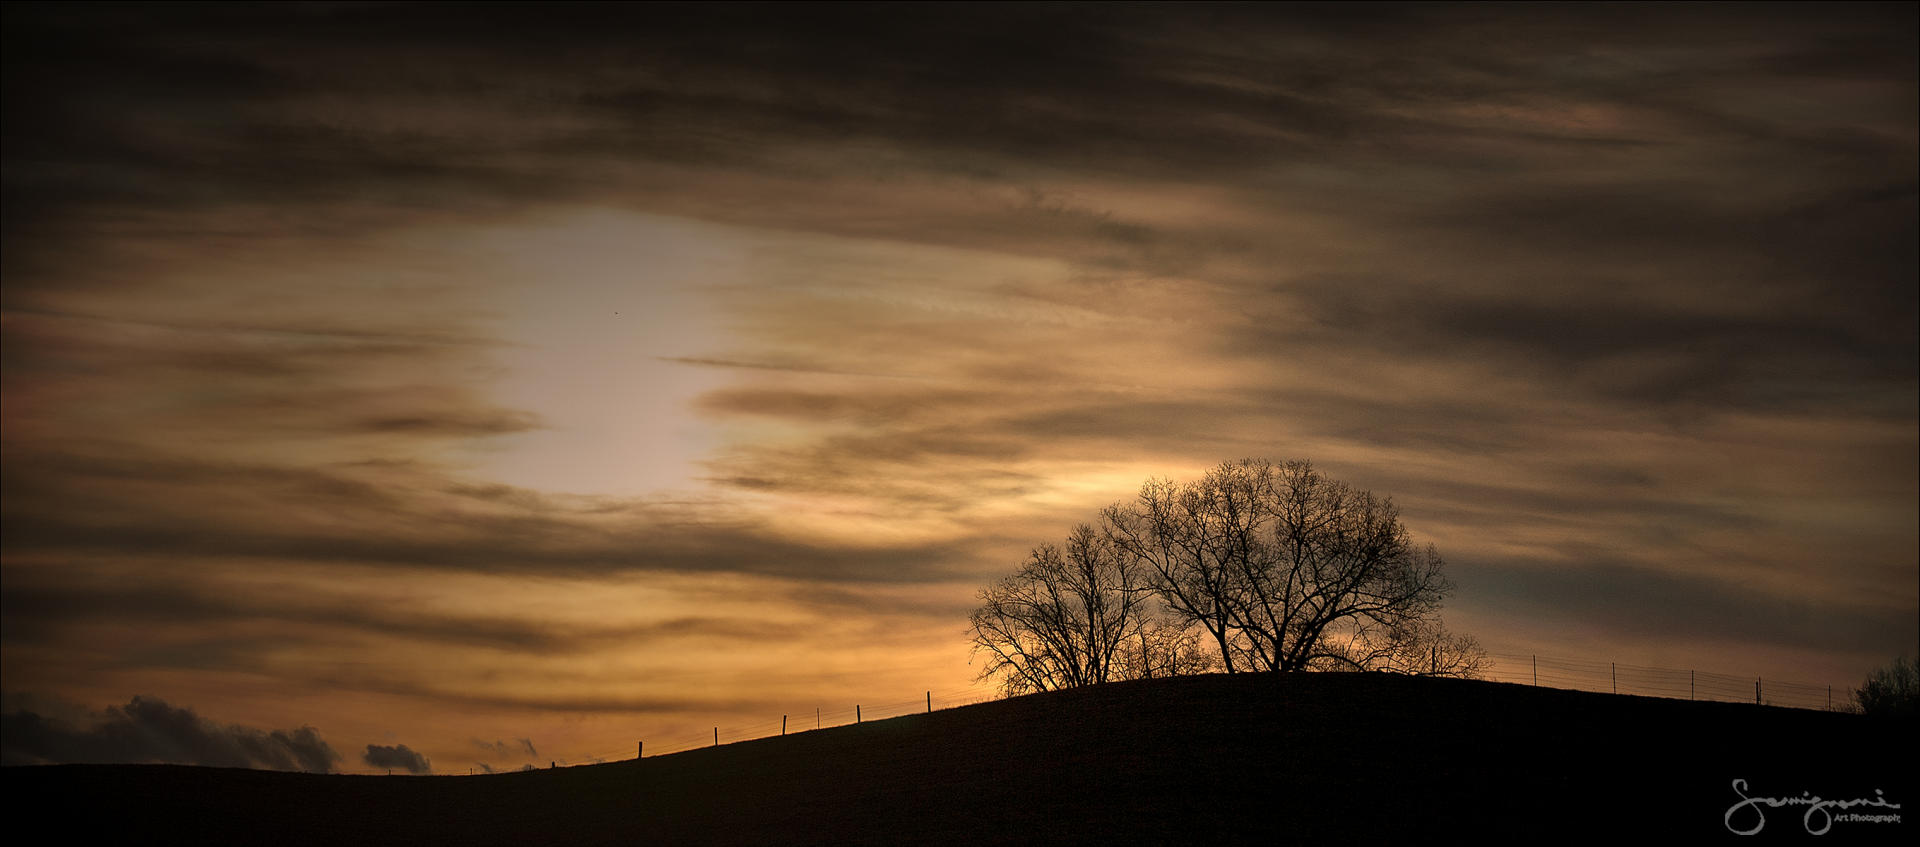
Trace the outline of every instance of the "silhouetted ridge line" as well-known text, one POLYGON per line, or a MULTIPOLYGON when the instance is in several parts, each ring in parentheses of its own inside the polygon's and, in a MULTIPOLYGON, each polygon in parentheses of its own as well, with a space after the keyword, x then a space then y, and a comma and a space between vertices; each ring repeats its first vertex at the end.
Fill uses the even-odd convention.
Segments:
POLYGON ((472 778, 326 776, 183 767, 63 766, 6 769, 7 788, 24 820, 79 822, 91 837, 152 843, 765 844, 1165 843, 1395 839, 1449 832, 1478 839, 1581 835, 1719 837, 1735 778, 1770 796, 1875 796, 1911 802, 1915 778, 1904 757, 1883 755, 1913 742, 1912 723, 1744 704, 1617 696, 1505 683, 1374 674, 1240 674, 1134 681, 1039 694, 610 764, 472 778))

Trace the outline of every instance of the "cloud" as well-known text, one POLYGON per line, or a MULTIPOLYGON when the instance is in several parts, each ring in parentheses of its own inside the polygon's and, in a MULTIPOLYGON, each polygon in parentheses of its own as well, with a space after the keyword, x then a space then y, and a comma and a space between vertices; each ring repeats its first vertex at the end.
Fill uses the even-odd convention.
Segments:
POLYGON ((412 774, 428 774, 432 772, 430 762, 425 756, 410 749, 406 745, 386 746, 369 744, 361 757, 367 765, 377 768, 401 768, 412 774))
POLYGON ((155 763, 329 772, 340 757, 313 727, 267 731, 236 724, 222 725, 201 717, 189 708, 175 708, 156 698, 136 696, 125 707, 109 707, 98 722, 84 728, 30 711, 13 712, 5 716, 5 759, 7 764, 52 763, 155 763))
POLYGON ((1860 602, 1847 604, 1784 596, 1727 581, 1596 557, 1573 564, 1547 564, 1479 557, 1466 568, 1456 568, 1460 596, 1476 610, 1498 609, 1512 615, 1569 618, 1643 638, 1681 642, 1697 639, 1726 644, 1768 645, 1774 649, 1825 650, 1867 656, 1913 636, 1912 611, 1897 604, 1860 602))
POLYGON ((283 633, 300 625, 385 639, 410 640, 538 655, 557 655, 595 651, 615 646, 634 648, 701 640, 751 643, 800 637, 807 629, 801 625, 758 619, 712 615, 683 615, 636 623, 611 624, 579 619, 547 620, 515 615, 465 616, 438 614, 419 608, 415 601, 370 596, 364 592, 326 593, 316 587, 294 592, 281 585, 276 590, 255 592, 243 586, 192 586, 117 577, 109 584, 86 584, 71 573, 52 585, 39 574, 24 572, 12 579, 3 601, 6 639, 15 643, 45 643, 66 627, 110 621, 151 625, 200 625, 203 629, 259 623, 277 624, 283 633))
POLYGON ((539 755, 531 740, 526 738, 519 738, 512 744, 497 740, 492 742, 486 742, 475 738, 472 742, 475 746, 497 758, 503 758, 524 755, 534 757, 539 755))
POLYGON ((8 549, 27 551, 149 552, 384 564, 398 567, 490 572, 605 574, 635 571, 736 572, 800 575, 829 580, 927 580, 949 575, 955 552, 947 542, 847 543, 793 535, 754 515, 643 500, 580 499, 523 490, 461 486, 432 468, 382 465, 309 468, 125 455, 93 456, 47 452, 8 454, 5 477, 8 549), (356 527, 350 536, 336 531, 344 523, 356 527), (151 496, 162 488, 170 493, 161 501, 151 496))
MULTIPOLYGON (((14 29, 60 36, 15 41, 21 65, 44 69, 9 85, 9 137, 27 174, 8 194, 45 212, 107 202, 194 204, 278 200, 406 209, 433 204, 463 212, 642 188, 655 197, 674 193, 671 171, 737 171, 816 185, 847 172, 1005 178, 1074 171, 1163 180, 1269 179, 1293 164, 1407 164, 1483 171, 1504 162, 1636 155, 1671 144, 1674 132, 1714 132, 1796 149, 1831 139, 1834 133, 1785 132, 1772 100, 1714 96, 1779 80, 1783 67, 1813 66, 1833 81, 1884 78, 1911 49, 1892 37, 1912 15, 1898 8, 1829 18, 1790 11, 1703 26, 1690 11, 1533 10, 1492 17, 1459 10, 1378 10, 1364 18, 1317 9, 1130 9, 1093 19, 1049 9, 828 12, 591 9, 553 17, 509 8, 480 11, 457 27, 441 12, 377 7, 238 14, 174 8, 154 13, 16 11, 14 29), (149 37, 211 27, 251 34, 243 47, 149 37), (429 68, 474 67, 457 100, 429 68), (117 57, 109 68, 77 60, 74 41, 117 57), (135 178, 103 180, 81 164, 112 164, 135 178), (569 43, 566 54, 529 50, 529 43, 569 43), (69 110, 71 102, 113 103, 119 109, 69 110)), ((717 195, 702 210, 764 215, 717 195)), ((59 216, 8 216, 41 223, 59 216)))

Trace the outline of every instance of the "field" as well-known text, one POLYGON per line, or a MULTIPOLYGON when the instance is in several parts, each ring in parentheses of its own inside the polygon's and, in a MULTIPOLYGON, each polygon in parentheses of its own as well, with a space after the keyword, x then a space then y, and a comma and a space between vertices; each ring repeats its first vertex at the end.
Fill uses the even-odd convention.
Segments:
MULTIPOLYGON (((844 844, 1117 843, 1370 843, 1442 833, 1492 840, 1531 835, 1580 842, 1598 837, 1673 840, 1733 839, 1725 815, 1737 801, 1732 780, 1746 779, 1749 797, 1883 798, 1906 809, 1854 808, 1847 812, 1914 813, 1914 727, 1845 714, 1574 692, 1497 683, 1359 674, 1209 676, 1119 684, 1021 698, 624 762, 491 776, 340 776, 168 766, 46 766, 4 770, 13 825, 103 843, 282 844, 486 844, 821 843, 844 844)), ((1809 836, 1803 807, 1768 809, 1757 841, 1910 839, 1912 823, 1835 822, 1825 836, 1809 836)), ((1750 829, 1758 818, 1747 808, 1732 823, 1750 829)))

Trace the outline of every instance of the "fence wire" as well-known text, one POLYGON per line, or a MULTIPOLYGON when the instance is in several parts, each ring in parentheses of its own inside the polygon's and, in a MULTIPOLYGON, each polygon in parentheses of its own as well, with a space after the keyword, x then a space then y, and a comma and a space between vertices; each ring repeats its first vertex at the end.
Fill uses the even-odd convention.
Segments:
MULTIPOLYGON (((784 734, 793 735, 804 732, 952 708, 998 699, 995 690, 979 687, 929 691, 914 699, 882 701, 878 703, 823 707, 789 713, 784 716, 784 734)), ((705 734, 680 736, 645 742, 645 756, 664 755, 700 748, 783 735, 783 719, 774 718, 761 723, 735 727, 717 726, 705 734)), ((601 760, 624 758, 617 754, 601 760)))
POLYGON ((1489 680, 1565 689, 1683 699, 1749 703, 1802 709, 1844 711, 1852 707, 1852 692, 1850 688, 1696 670, 1653 667, 1544 655, 1489 653, 1493 665, 1481 674, 1489 680))

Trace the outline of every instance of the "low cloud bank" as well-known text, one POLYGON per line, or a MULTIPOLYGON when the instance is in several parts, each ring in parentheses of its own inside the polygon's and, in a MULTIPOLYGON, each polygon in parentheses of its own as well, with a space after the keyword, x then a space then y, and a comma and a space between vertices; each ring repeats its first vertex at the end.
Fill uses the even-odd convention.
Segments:
POLYGON ((109 707, 100 722, 88 728, 26 710, 6 714, 0 722, 0 761, 7 765, 71 763, 158 763, 330 773, 340 756, 313 727, 268 731, 237 724, 220 724, 200 716, 190 708, 172 706, 157 698, 136 695, 125 707, 109 707))

